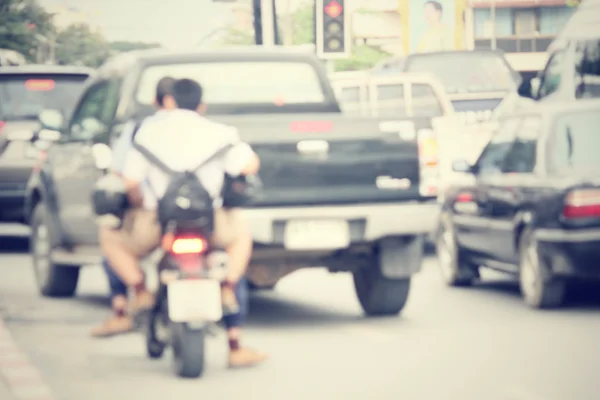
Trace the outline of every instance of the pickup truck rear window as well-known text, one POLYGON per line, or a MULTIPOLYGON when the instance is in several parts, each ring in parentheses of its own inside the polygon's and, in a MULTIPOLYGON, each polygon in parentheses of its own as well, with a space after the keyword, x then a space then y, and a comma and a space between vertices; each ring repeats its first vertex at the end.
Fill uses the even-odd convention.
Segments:
POLYGON ((554 133, 555 137, 552 155, 552 163, 554 168, 558 170, 573 169, 584 169, 589 167, 600 168, 600 136, 597 129, 600 124, 600 110, 587 110, 563 115, 557 118, 554 133))
POLYGON ((265 61, 261 62, 215 62, 149 66, 143 73, 137 90, 137 102, 143 105, 149 105, 153 104, 156 86, 159 80, 167 75, 177 79, 186 78, 195 80, 202 85, 204 92, 204 101, 210 105, 247 105, 268 104, 276 106, 325 103, 326 99, 321 82, 314 67, 307 63, 299 62, 286 62, 265 61))
POLYGON ((19 120, 36 119, 42 110, 48 108, 61 109, 66 112, 73 106, 82 90, 84 83, 88 76, 84 75, 50 74, 0 74, 0 120, 19 120))

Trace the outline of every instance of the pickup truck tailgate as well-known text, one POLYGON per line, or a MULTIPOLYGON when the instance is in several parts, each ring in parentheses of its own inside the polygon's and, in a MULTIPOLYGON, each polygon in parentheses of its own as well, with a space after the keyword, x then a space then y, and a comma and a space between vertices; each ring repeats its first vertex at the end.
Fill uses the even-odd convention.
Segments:
POLYGON ((421 129, 430 129, 430 123, 427 119, 407 121, 382 121, 370 118, 352 118, 335 114, 295 115, 275 115, 271 114, 220 118, 219 121, 238 127, 242 139, 250 143, 261 159, 260 175, 264 186, 263 195, 255 201, 255 206, 330 204, 343 204, 365 202, 422 200, 419 190, 420 171, 417 132, 421 129))

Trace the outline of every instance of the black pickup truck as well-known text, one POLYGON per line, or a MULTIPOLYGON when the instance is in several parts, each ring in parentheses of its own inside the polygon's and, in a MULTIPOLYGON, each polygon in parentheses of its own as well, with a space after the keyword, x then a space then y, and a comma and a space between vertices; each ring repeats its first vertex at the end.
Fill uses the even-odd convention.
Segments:
POLYGON ((156 50, 124 54, 108 61, 88 84, 70 119, 60 126, 45 126, 62 132, 29 184, 28 219, 32 228, 31 249, 39 291, 45 296, 70 296, 75 293, 80 266, 99 262, 96 227, 90 197, 95 182, 102 172, 96 156, 105 153, 126 122, 151 115, 156 83, 164 76, 196 79, 203 85, 210 118, 238 127, 243 138, 252 145, 262 159, 260 175, 265 190, 246 210, 256 246, 247 278, 255 288, 272 288, 281 278, 302 267, 326 266, 332 272, 353 272, 356 294, 367 315, 396 315, 402 310, 408 297, 411 276, 421 268, 424 235, 433 229, 438 217, 436 198, 437 166, 434 135, 429 118, 386 119, 356 118, 342 114, 321 62, 314 55, 291 50, 229 49, 167 54, 156 50))

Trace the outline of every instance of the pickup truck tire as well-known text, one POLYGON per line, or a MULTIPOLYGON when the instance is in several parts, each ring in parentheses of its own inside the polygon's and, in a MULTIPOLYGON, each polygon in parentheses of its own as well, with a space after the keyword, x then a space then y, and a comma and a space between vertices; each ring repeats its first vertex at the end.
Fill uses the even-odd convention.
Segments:
POLYGON ((32 255, 35 278, 39 292, 44 296, 49 297, 71 297, 75 294, 78 282, 80 270, 79 266, 67 266, 55 263, 52 259, 52 250, 56 244, 55 239, 52 237, 49 222, 49 214, 46 206, 42 201, 36 204, 32 214, 31 225, 30 255, 32 255))
POLYGON ((440 220, 440 226, 435 240, 436 256, 444 281, 448 286, 455 287, 460 287, 471 286, 479 276, 478 268, 464 260, 457 242, 453 223, 446 213, 440 220))
POLYGON ((531 307, 537 309, 543 309, 556 308, 561 306, 565 300, 566 288, 566 284, 565 280, 553 276, 546 262, 539 252, 539 248, 531 229, 526 228, 520 237, 519 246, 519 278, 521 293, 526 304, 531 307))
POLYGON ((397 315, 401 312, 405 305, 409 295, 411 278, 395 279, 390 279, 383 276, 378 266, 374 266, 369 268, 360 268, 353 272, 353 276, 356 295, 363 310, 368 316, 390 316, 397 315))

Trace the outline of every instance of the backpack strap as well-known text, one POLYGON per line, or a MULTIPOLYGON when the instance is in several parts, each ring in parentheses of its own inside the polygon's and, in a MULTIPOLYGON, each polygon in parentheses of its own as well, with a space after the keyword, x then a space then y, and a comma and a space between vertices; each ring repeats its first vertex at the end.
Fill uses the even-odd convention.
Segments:
POLYGON ((132 132, 131 139, 133 142, 135 138, 135 137, 144 121, 144 119, 143 119, 139 121, 136 121, 132 132))
POLYGON ((214 160, 225 155, 230 149, 234 147, 234 145, 232 144, 227 144, 221 148, 213 154, 201 162, 198 166, 191 170, 191 172, 195 172, 205 165, 214 160))
POLYGON ((149 150, 145 147, 134 141, 132 143, 133 147, 137 150, 154 165, 158 167, 160 170, 169 175, 175 174, 175 172, 170 168, 155 155, 149 150))

